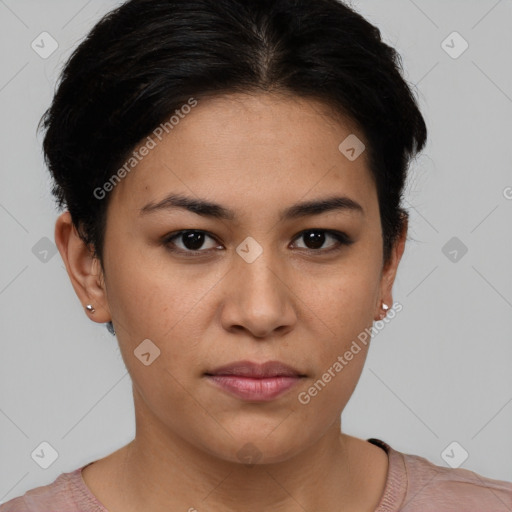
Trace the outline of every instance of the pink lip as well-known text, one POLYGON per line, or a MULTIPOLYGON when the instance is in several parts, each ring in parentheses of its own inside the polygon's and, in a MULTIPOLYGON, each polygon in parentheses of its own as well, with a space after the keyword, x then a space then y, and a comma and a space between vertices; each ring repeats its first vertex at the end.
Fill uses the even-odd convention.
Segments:
POLYGON ((254 378, 235 375, 207 375, 208 379, 226 391, 242 399, 252 401, 271 401, 287 391, 301 380, 301 377, 297 375, 293 376, 280 376, 264 378, 254 378))
POLYGON ((270 401, 281 395, 296 384, 304 375, 296 369, 279 361, 268 361, 263 364, 245 360, 231 363, 205 373, 206 377, 213 383, 229 393, 245 400, 254 401, 270 401))

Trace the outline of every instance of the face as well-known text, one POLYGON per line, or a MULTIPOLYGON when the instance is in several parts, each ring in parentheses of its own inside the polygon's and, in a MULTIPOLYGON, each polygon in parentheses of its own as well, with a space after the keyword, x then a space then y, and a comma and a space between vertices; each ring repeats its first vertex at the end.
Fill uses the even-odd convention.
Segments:
POLYGON ((388 268, 382 269, 382 237, 376 189, 369 172, 365 153, 350 161, 337 147, 351 133, 364 141, 364 136, 348 123, 333 121, 322 104, 316 101, 263 95, 233 95, 201 101, 180 122, 153 147, 113 190, 108 208, 104 250, 104 273, 102 283, 84 280, 75 286, 84 304, 95 301, 98 322, 113 321, 123 358, 133 381, 138 428, 153 429, 167 436, 183 439, 205 452, 225 460, 238 461, 245 450, 254 451, 266 462, 285 460, 316 442, 338 420, 359 379, 369 346, 357 338, 377 318, 381 299, 392 305, 391 287, 399 258, 388 268), (280 361, 298 370, 302 377, 274 399, 262 400, 234 395, 205 375, 220 366, 241 360, 257 362, 280 361), (171 195, 219 204, 220 208, 193 210, 164 201, 171 195), (299 209, 296 205, 342 197, 335 208, 299 209))

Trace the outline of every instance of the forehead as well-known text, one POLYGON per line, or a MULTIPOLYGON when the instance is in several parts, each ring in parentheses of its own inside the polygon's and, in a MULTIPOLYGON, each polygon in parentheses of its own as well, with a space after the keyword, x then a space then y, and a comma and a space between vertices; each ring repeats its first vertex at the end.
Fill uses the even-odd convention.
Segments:
POLYGON ((352 196, 362 203, 371 201, 375 194, 365 151, 352 161, 340 149, 340 144, 355 137, 364 144, 364 135, 349 121, 334 117, 328 107, 319 101, 272 94, 236 94, 200 100, 187 114, 176 117, 172 130, 158 137, 150 133, 151 145, 145 138, 135 151, 146 145, 151 147, 114 189, 111 201, 121 207, 129 203, 132 209, 161 199, 171 192, 215 198, 242 208, 251 200, 253 206, 274 204, 281 210, 285 203, 336 192, 352 196))

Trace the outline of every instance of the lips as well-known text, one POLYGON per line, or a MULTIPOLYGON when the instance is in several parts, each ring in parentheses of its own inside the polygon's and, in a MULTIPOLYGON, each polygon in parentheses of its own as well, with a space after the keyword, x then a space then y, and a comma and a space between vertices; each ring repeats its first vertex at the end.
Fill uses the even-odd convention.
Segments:
POLYGON ((229 394, 245 401, 256 402, 268 402, 276 399, 290 390, 300 382, 306 376, 294 368, 279 361, 271 361, 261 364, 249 361, 239 361, 215 369, 204 374, 208 381, 218 388, 229 394))
POLYGON ((306 377, 300 371, 279 361, 268 361, 264 363, 259 363, 248 361, 238 361, 217 368, 206 373, 207 376, 236 376, 260 379, 275 377, 306 377))

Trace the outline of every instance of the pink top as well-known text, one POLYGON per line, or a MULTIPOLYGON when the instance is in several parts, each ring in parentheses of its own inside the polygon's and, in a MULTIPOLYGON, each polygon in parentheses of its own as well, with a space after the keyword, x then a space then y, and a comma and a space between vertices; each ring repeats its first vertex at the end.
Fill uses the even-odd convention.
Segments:
MULTIPOLYGON (((434 465, 426 459, 415 455, 404 454, 393 449, 387 444, 377 439, 367 440, 384 449, 388 453, 389 462, 386 486, 376 512, 512 512, 512 483, 486 478, 466 469, 459 468, 455 469, 434 465)), ((81 470, 92 462, 71 472, 61 474, 53 483, 27 491, 23 496, 15 498, 0 506, 0 512, 109 512, 89 489, 81 476, 81 470)))

